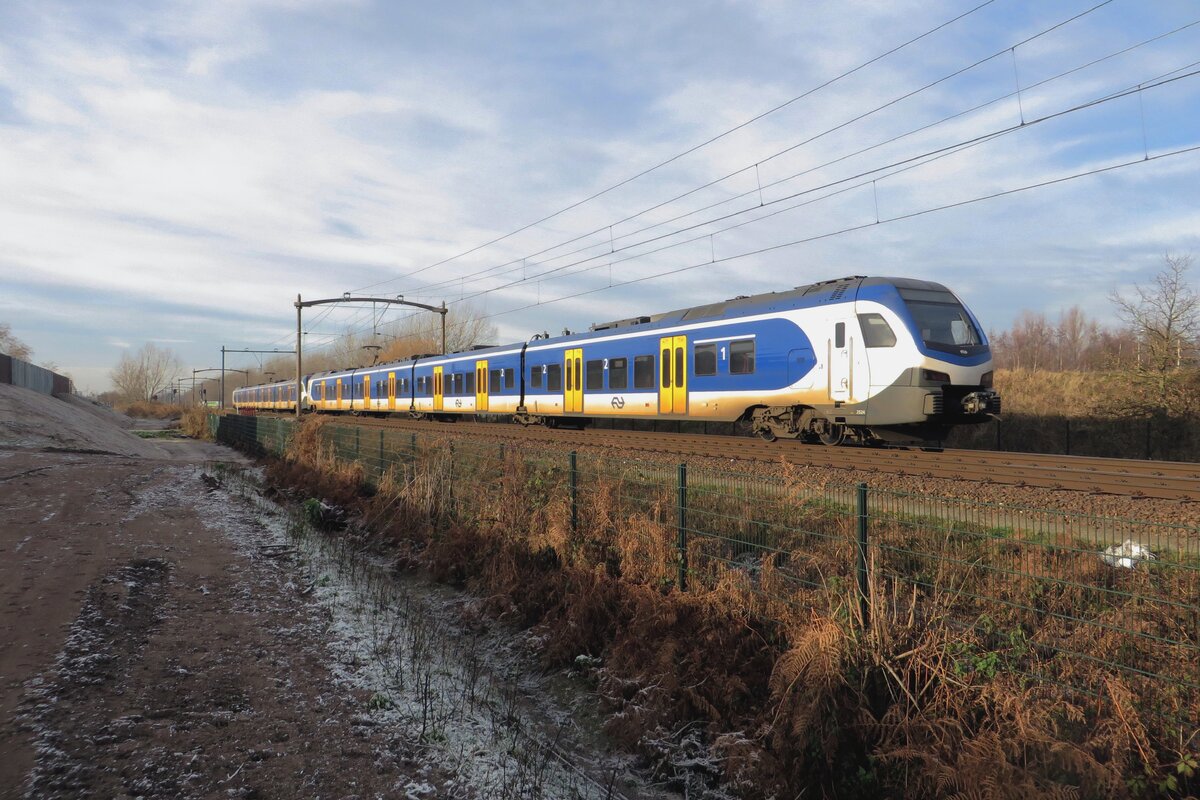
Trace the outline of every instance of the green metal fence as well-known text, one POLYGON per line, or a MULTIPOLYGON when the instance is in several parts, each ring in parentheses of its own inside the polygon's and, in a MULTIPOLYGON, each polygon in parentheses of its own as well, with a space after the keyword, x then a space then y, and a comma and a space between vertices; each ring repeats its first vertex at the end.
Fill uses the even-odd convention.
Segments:
MULTIPOLYGON (((352 425, 324 424, 319 440, 336 461, 360 467, 365 481, 386 482, 422 500, 414 505, 434 516, 524 539, 536 551, 551 547, 563 561, 666 589, 725 592, 747 604, 752 613, 781 616, 808 609, 835 616, 866 637, 884 626, 942 625, 962 635, 948 639, 946 660, 963 681, 986 681, 1006 672, 1078 703, 1107 691, 1098 676, 1120 680, 1138 699, 1137 712, 1163 720, 1186 741, 1200 726, 1200 529, 900 492, 860 485, 804 485, 779 464, 754 473, 581 453, 552 451, 352 425), (1131 551, 1105 556, 1104 549, 1128 544, 1131 551), (1152 550, 1153 560, 1139 558, 1136 544, 1152 550)), ((253 452, 284 455, 295 428, 292 420, 225 416, 210 418, 215 438, 253 452)))

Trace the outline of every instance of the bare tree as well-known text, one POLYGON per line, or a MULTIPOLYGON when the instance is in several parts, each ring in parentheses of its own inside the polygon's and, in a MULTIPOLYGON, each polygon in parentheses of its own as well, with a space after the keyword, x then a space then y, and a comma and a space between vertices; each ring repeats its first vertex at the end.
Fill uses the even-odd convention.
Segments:
MULTIPOLYGON (((394 326, 388 335, 381 337, 384 348, 380 353, 380 360, 395 360, 418 354, 441 353, 441 321, 435 314, 417 314, 406 318, 394 326)), ((468 303, 460 303, 451 307, 446 320, 446 350, 451 353, 465 351, 477 345, 496 344, 496 326, 487 320, 483 309, 468 303)))
POLYGON ((1010 331, 997 337, 997 345, 1003 352, 1002 364, 1008 368, 1034 370, 1053 367, 1052 358, 1054 327, 1046 318, 1044 314, 1027 310, 1022 312, 1010 331))
POLYGON ((32 355, 32 349, 22 341, 12 334, 10 323, 0 323, 0 351, 17 359, 25 361, 29 361, 32 355))
POLYGON ((1200 295, 1189 285, 1187 275, 1192 259, 1190 255, 1178 256, 1165 254, 1163 267, 1150 286, 1134 286, 1134 296, 1126 296, 1114 290, 1111 296, 1119 317, 1136 331, 1141 347, 1138 369, 1155 376, 1160 389, 1166 391, 1167 374, 1191 362, 1196 339, 1200 334, 1200 295))
POLYGON ((117 365, 110 374, 110 378, 115 388, 126 401, 148 400, 167 387, 174 376, 182 370, 181 360, 170 348, 160 348, 149 342, 134 354, 124 353, 117 365))

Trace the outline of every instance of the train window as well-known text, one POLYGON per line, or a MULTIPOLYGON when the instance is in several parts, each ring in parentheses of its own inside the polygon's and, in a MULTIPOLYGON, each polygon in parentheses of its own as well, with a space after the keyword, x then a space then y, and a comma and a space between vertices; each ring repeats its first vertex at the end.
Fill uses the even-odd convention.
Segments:
POLYGON ((883 348, 895 346, 897 340, 894 332, 884 317, 877 313, 858 314, 863 336, 864 343, 867 348, 883 348))
POLYGON ((598 391, 603 389, 604 361, 597 359, 595 360, 590 360, 586 362, 586 387, 587 391, 598 391))
POLYGON ((504 389, 513 389, 515 386, 515 370, 512 368, 505 368, 503 371, 503 379, 504 389))
POLYGON ((694 353, 694 374, 698 376, 715 375, 717 372, 717 359, 716 344, 703 344, 695 346, 694 353))
POLYGON ((730 373, 735 374, 752 374, 755 370, 755 339, 733 341, 730 345, 730 373))
POLYGON ((498 370, 491 370, 489 377, 489 391, 492 393, 497 393, 501 391, 501 381, 502 371, 497 369, 498 370))
POLYGON ((476 381, 474 373, 468 373, 464 375, 465 381, 465 390, 463 393, 467 395, 472 395, 476 394, 476 381))
POLYGON ((660 363, 661 369, 661 388, 670 388, 671 384, 671 371, 670 366, 671 362, 669 349, 665 348, 661 350, 661 359, 660 363))
POLYGON ((612 358, 609 363, 609 388, 613 390, 622 390, 627 388, 628 384, 628 371, 626 358, 612 358))
POLYGON ((558 391, 562 390, 562 366, 559 364, 551 364, 547 366, 546 379, 547 389, 551 391, 558 391))
POLYGON ((542 376, 545 368, 541 365, 535 365, 530 368, 530 380, 529 382, 530 388, 542 388, 542 376))
POLYGON ((634 357, 634 384, 635 388, 652 388, 654 385, 654 355, 643 355, 634 357))
POLYGON ((456 395, 464 395, 464 375, 461 373, 454 373, 452 380, 452 390, 451 394, 456 395))
POLYGON ((841 348, 845 347, 845 322, 840 322, 835 325, 835 337, 834 348, 841 348))

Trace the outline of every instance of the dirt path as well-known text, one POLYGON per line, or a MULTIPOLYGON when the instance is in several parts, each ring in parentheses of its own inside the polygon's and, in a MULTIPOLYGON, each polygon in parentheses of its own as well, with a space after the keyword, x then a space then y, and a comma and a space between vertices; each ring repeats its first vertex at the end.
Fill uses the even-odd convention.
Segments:
POLYGON ((172 459, 154 460, 87 454, 0 450, 0 757, 0 797, 158 797, 441 796, 453 778, 417 761, 412 746, 393 739, 362 713, 366 700, 333 679, 326 662, 327 649, 317 636, 320 609, 299 594, 269 559, 250 559, 204 519, 213 509, 191 499, 206 494, 201 471, 184 466, 188 461, 237 458, 230 451, 195 442, 178 445, 172 459))

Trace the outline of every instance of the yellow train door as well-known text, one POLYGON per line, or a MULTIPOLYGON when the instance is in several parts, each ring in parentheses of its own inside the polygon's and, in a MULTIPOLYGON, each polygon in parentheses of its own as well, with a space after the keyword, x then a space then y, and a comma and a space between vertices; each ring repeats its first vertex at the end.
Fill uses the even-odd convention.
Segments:
POLYGON ((443 411, 443 366, 434 367, 433 384, 433 403, 435 411, 443 411))
POLYGON ((488 360, 481 360, 476 362, 475 370, 476 376, 476 411, 488 411, 489 407, 488 364, 488 360))
POLYGON ((338 377, 336 387, 336 407, 338 410, 342 410, 343 394, 343 383, 341 378, 338 377))
POLYGON ((578 348, 565 351, 564 372, 565 376, 564 389, 564 413, 583 413, 583 405, 582 349, 578 348))
POLYGON ((687 414, 687 406, 686 335, 660 338, 660 387, 659 414, 687 414))
POLYGON ((370 380, 370 376, 363 376, 363 410, 365 411, 370 410, 371 389, 370 380))
POLYGON ((395 410, 396 404, 396 377, 394 372, 388 372, 388 410, 395 410))

